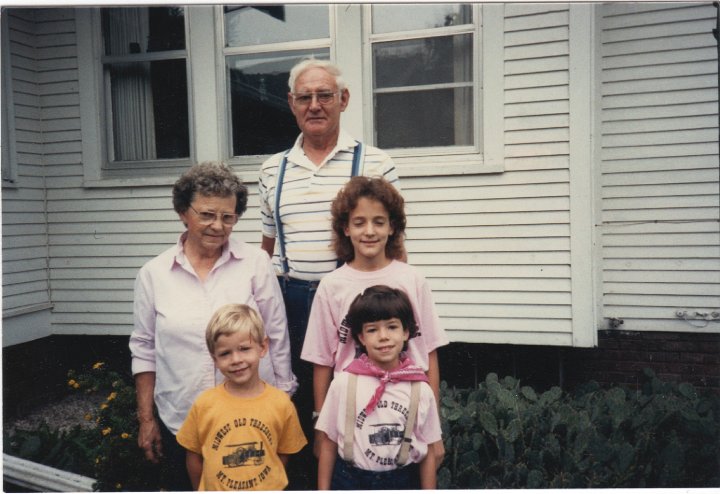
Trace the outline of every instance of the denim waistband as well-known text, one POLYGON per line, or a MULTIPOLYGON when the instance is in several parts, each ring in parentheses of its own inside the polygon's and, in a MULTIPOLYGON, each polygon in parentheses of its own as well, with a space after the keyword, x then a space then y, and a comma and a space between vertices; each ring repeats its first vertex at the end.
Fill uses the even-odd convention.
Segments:
POLYGON ((302 280, 290 277, 278 276, 278 280, 281 286, 285 286, 302 288, 315 289, 317 288, 320 282, 319 280, 311 280, 313 281, 302 280))

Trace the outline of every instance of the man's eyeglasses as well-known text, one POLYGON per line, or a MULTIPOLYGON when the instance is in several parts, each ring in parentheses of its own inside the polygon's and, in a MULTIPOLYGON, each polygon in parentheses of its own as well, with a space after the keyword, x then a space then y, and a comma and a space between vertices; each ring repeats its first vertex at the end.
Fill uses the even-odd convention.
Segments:
POLYGON ((207 225, 214 222, 219 215, 223 225, 232 226, 236 224, 239 218, 238 214, 228 213, 218 213, 207 211, 198 212, 192 205, 188 205, 197 215, 199 219, 200 224, 207 225))
POLYGON ((318 104, 323 105, 328 105, 334 101, 335 97, 338 93, 336 92, 328 92, 306 93, 294 93, 292 94, 295 105, 302 107, 308 106, 312 103, 313 97, 316 97, 318 104))

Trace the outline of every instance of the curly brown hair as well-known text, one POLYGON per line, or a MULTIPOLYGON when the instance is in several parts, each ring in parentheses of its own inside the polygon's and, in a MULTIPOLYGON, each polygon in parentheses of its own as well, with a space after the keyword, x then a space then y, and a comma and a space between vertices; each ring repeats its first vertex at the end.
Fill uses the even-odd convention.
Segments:
POLYGON ((184 213, 188 210, 196 194, 208 197, 225 197, 236 196, 235 212, 240 216, 245 212, 247 206, 248 192, 246 187, 238 176, 226 164, 221 162, 206 161, 195 165, 189 169, 175 182, 172 192, 172 200, 175 211, 179 214, 184 213))
POLYGON ((368 198, 382 203, 388 213, 390 224, 393 230, 393 234, 389 236, 385 249, 386 256, 390 259, 400 259, 404 252, 403 244, 405 235, 406 217, 404 210, 404 199, 395 187, 386 180, 380 177, 371 177, 357 176, 348 181, 338 193, 331 206, 333 238, 332 245, 338 259, 343 262, 351 262, 355 256, 353 245, 349 237, 345 235, 345 230, 348 226, 350 215, 357 206, 360 198, 368 198))

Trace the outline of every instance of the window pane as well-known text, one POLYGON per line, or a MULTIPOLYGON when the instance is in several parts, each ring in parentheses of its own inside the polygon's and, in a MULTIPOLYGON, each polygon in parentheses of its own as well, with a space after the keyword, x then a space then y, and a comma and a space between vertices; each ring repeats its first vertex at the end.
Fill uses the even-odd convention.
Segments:
POLYGON ((373 44, 374 76, 374 89, 397 87, 472 81, 472 34, 449 36, 373 44))
POLYGON ((372 5, 372 29, 374 34, 435 28, 468 24, 472 24, 472 9, 471 5, 453 4, 446 4, 426 5, 409 4, 405 5, 372 5))
POLYGON ((185 49, 185 38, 184 9, 179 7, 154 7, 150 8, 111 8, 102 10, 102 25, 105 55, 123 55, 139 53, 185 49))
POLYGON ((184 60, 168 60, 166 61, 114 64, 107 66, 109 72, 112 112, 114 161, 133 161, 189 157, 189 135, 186 67, 184 60))
POLYGON ((472 87, 462 88, 393 93, 376 95, 375 103, 376 131, 376 143, 381 148, 426 147, 472 145, 474 132, 472 114, 472 87))
POLYGON ((311 56, 318 59, 329 59, 329 50, 322 49, 315 51, 303 51, 281 52, 227 57, 228 83, 231 102, 232 147, 234 156, 275 153, 291 147, 299 132, 295 119, 290 110, 287 100, 289 71, 296 63, 311 56))
POLYGON ((286 5, 279 6, 227 6, 224 9, 226 47, 250 46, 252 45, 325 38, 329 37, 329 9, 327 5, 286 5))

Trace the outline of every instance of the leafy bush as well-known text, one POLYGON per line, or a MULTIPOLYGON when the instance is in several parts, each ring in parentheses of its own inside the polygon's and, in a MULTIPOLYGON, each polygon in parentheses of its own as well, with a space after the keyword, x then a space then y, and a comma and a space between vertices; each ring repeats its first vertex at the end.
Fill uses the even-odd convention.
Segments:
POLYGON ((99 491, 158 491, 163 489, 165 475, 162 468, 147 461, 137 444, 138 425, 135 412, 136 402, 134 382, 130 376, 107 369, 104 363, 99 362, 86 372, 79 374, 72 369, 68 374, 68 386, 73 392, 99 395, 106 397, 94 413, 87 415, 82 419, 95 422, 95 428, 83 429, 78 426, 68 432, 52 431, 46 424, 35 431, 18 431, 5 439, 5 444, 15 445, 9 452, 23 458, 50 466, 95 478, 94 490, 99 491))
POLYGON ((49 466, 87 476, 94 476, 93 461, 96 456, 98 447, 95 438, 95 431, 76 426, 66 431, 51 429, 47 423, 43 423, 33 430, 17 430, 12 433, 4 432, 4 451, 9 454, 49 466))
POLYGON ((510 377, 499 380, 496 374, 489 374, 477 389, 455 390, 442 383, 441 415, 447 456, 438 474, 439 488, 639 488, 662 487, 710 487, 720 485, 720 398, 713 396, 701 397, 690 384, 663 383, 649 370, 644 370, 646 381, 638 392, 616 387, 604 391, 594 382, 587 383, 571 397, 555 387, 541 394, 510 377))
MULTIPOLYGON (((690 384, 663 383, 647 369, 642 390, 632 391, 621 388, 601 389, 596 382, 587 383, 570 396, 556 387, 540 394, 511 377, 500 379, 491 373, 477 389, 455 389, 442 382, 441 413, 446 456, 437 476, 440 489, 497 488, 614 488, 713 487, 720 485, 720 396, 700 396, 690 384)), ((19 431, 4 440, 6 451, 21 457, 98 479, 94 487, 97 491, 164 491, 166 474, 161 467, 147 462, 137 444, 137 427, 134 383, 129 376, 108 370, 100 362, 87 372, 80 374, 70 371, 68 384, 75 392, 98 393, 105 398, 95 413, 84 418, 95 422, 96 427, 88 430, 77 427, 67 432, 52 431, 46 424, 35 431, 19 431)))

